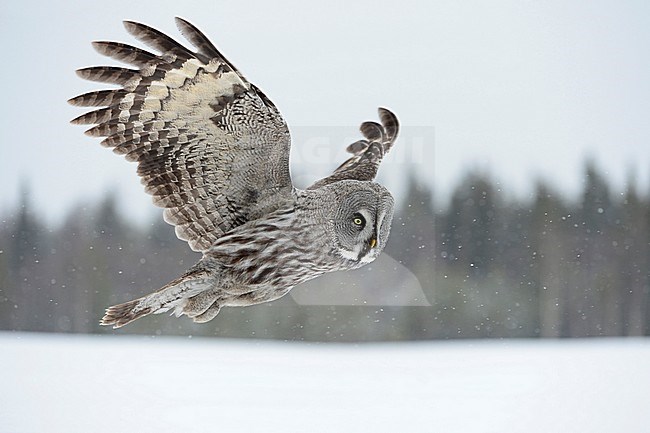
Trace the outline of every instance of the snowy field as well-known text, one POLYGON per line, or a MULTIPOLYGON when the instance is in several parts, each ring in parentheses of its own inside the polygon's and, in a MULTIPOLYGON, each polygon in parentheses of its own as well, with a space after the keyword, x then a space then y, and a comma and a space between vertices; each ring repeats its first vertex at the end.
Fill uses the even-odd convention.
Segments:
POLYGON ((262 433, 283 432, 439 432, 443 433, 502 432, 650 432, 650 339, 611 339, 544 341, 522 340, 343 345, 253 341, 112 336, 76 336, 0 333, 0 433, 230 432, 262 433))

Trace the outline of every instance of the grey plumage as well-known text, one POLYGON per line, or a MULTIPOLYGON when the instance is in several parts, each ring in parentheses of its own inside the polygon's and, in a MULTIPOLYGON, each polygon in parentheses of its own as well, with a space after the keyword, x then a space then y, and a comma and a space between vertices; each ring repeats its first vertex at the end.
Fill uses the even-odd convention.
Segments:
POLYGON ((175 226, 177 237, 187 241, 192 249, 203 253, 202 259, 182 276, 147 296, 108 308, 101 324, 120 327, 146 314, 173 311, 177 315, 186 314, 197 322, 209 321, 225 306, 243 306, 277 299, 296 285, 330 271, 356 268, 374 260, 386 245, 393 213, 393 198, 384 187, 373 181, 383 156, 390 150, 398 133, 398 120, 388 109, 379 108, 380 123, 364 122, 360 128, 364 138, 347 147, 351 157, 330 175, 304 190, 295 189, 291 181, 288 164, 290 143, 288 127, 274 104, 221 54, 199 30, 185 20, 176 18, 180 32, 198 49, 194 53, 156 29, 126 20, 125 28, 139 40, 160 53, 156 54, 129 45, 115 42, 96 42, 92 44, 100 53, 139 68, 95 67, 79 69, 81 78, 120 85, 120 89, 95 91, 70 99, 73 105, 100 108, 75 118, 71 123, 96 125, 85 132, 91 136, 105 137, 101 143, 138 164, 137 170, 147 193, 151 194, 156 205, 164 208, 164 220, 175 226))

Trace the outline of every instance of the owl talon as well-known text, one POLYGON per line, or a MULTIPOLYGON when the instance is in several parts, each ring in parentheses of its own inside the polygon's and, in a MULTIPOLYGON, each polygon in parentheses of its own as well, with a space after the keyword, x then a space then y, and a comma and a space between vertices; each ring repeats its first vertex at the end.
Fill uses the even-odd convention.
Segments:
POLYGON ((215 301, 205 312, 194 317, 193 320, 196 323, 204 323, 210 321, 215 318, 218 314, 221 308, 219 304, 215 301))

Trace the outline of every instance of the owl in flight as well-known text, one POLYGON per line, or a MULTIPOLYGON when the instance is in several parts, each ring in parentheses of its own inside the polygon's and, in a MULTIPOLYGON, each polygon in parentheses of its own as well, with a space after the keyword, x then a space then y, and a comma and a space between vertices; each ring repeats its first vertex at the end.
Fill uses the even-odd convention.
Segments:
POLYGON ((147 314, 171 311, 178 316, 185 314, 197 322, 208 322, 225 306, 243 306, 276 300, 296 285, 331 271, 355 269, 375 260, 386 244, 393 215, 394 200, 386 188, 373 181, 383 157, 390 150, 398 133, 398 119, 387 109, 379 108, 379 122, 365 121, 359 127, 364 138, 347 147, 352 156, 332 173, 304 190, 293 187, 289 170, 290 133, 283 117, 266 95, 239 72, 195 26, 180 18, 175 18, 179 30, 194 47, 194 52, 157 30, 137 22, 124 21, 127 31, 159 54, 118 42, 93 42, 96 51, 136 68, 105 66, 84 68, 76 71, 81 78, 121 86, 114 89, 89 92, 68 100, 73 106, 102 107, 73 119, 72 124, 95 124, 85 134, 104 138, 101 144, 137 163, 137 174, 156 205, 164 208, 164 220, 175 226, 175 234, 204 256, 183 275, 151 294, 108 308, 100 324, 120 327, 147 314))

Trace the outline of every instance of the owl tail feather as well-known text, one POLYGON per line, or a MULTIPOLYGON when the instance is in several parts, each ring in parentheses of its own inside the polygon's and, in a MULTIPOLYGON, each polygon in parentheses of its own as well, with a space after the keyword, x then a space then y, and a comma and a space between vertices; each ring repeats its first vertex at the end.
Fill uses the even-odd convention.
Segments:
POLYGON ((143 297, 124 303, 112 306, 106 309, 105 314, 100 322, 100 325, 107 326, 112 325, 114 329, 119 328, 139 318, 151 313, 151 308, 136 309, 143 302, 145 298, 143 297))
POLYGON ((119 328, 146 315, 162 313, 174 308, 177 316, 182 314, 183 306, 187 299, 208 288, 206 282, 207 271, 201 267, 200 262, 185 274, 167 284, 157 291, 143 297, 107 308, 105 314, 100 322, 100 325, 107 326, 113 326, 114 329, 119 328))

